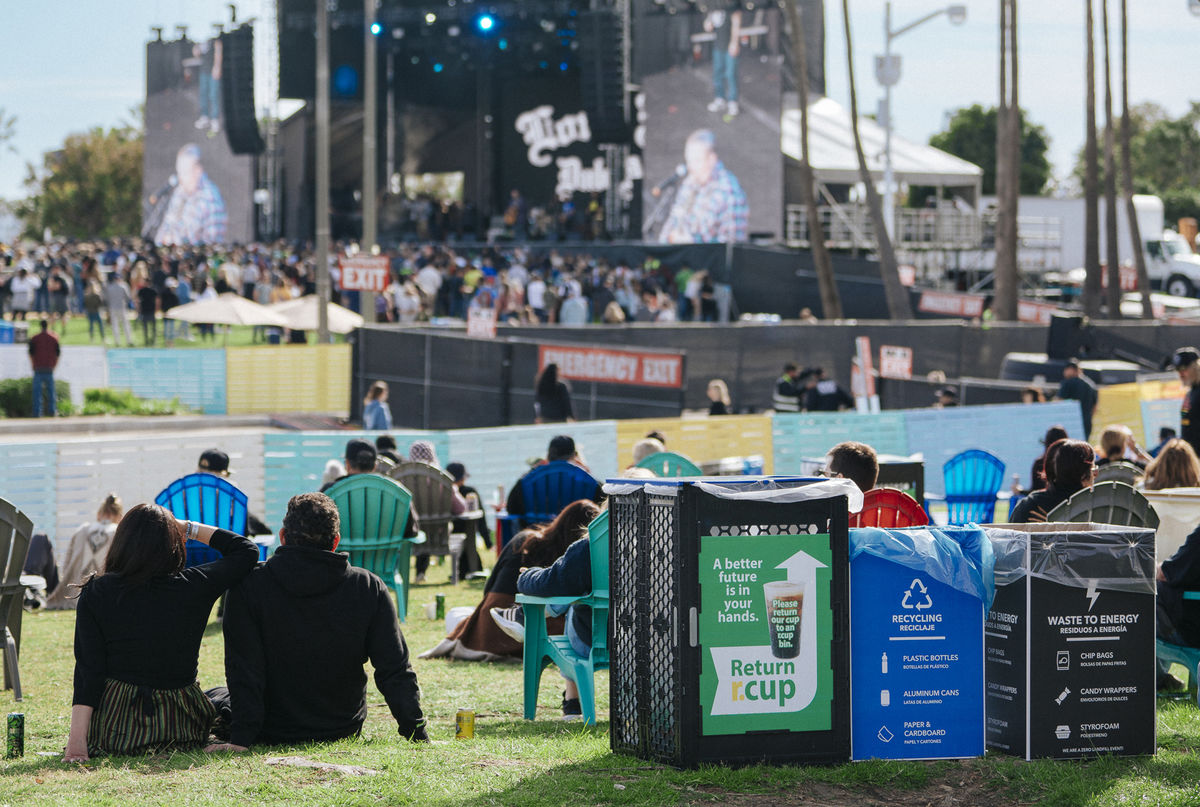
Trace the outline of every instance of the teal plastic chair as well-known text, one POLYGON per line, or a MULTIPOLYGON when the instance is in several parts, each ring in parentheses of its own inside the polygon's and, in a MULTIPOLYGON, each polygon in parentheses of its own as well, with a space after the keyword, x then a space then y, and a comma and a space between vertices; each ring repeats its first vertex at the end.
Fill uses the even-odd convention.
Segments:
MULTIPOLYGON (((247 522, 247 495, 224 477, 206 473, 193 473, 180 478, 171 483, 155 497, 155 503, 171 512, 176 518, 194 521, 232 532, 238 535, 245 535, 247 522)), ((186 567, 192 567, 216 561, 221 557, 220 553, 201 542, 189 540, 186 547, 186 567)))
POLYGON ((977 449, 969 449, 956 455, 943 465, 945 495, 941 498, 930 496, 929 500, 945 500, 948 510, 947 525, 964 525, 970 523, 987 523, 993 520, 997 496, 1004 481, 1005 465, 1000 459, 985 451, 977 449))
POLYGON ((524 689, 524 718, 531 721, 535 717, 541 673, 551 661, 578 686, 584 723, 593 726, 596 722, 594 674, 596 670, 609 668, 608 637, 609 587, 609 514, 606 509, 589 524, 588 533, 592 586, 591 594, 577 596, 535 597, 518 593, 516 601, 523 606, 525 629, 523 657, 524 689), (545 608, 550 605, 583 605, 591 608, 592 640, 590 654, 579 657, 566 635, 551 636, 547 633, 545 608))
MULTIPOLYGON (((1161 639, 1156 639, 1156 657, 1160 662, 1181 664, 1187 671, 1187 692, 1190 700, 1200 706, 1200 690, 1198 690, 1198 676, 1200 676, 1200 648, 1190 647, 1172 644, 1161 639)), ((1185 592, 1183 596, 1185 600, 1200 600, 1200 592, 1194 591, 1185 592)))
POLYGON ((337 551, 347 554, 352 565, 375 573, 392 589, 396 597, 397 613, 400 623, 406 620, 413 545, 424 542, 424 535, 405 539, 404 534, 410 514, 412 494, 401 484, 391 479, 368 473, 350 475, 325 490, 338 507, 341 523, 341 539, 337 551))
POLYGON ((652 454, 637 463, 637 467, 651 470, 658 478, 702 476, 703 472, 695 463, 688 458, 675 452, 664 451, 652 454))

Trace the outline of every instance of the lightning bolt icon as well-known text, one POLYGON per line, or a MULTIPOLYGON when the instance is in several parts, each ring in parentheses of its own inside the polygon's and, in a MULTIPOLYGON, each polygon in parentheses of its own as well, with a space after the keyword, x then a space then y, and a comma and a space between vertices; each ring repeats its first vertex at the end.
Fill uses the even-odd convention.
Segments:
POLYGON ((1091 611, 1101 593, 1096 590, 1097 582, 1095 579, 1089 581, 1088 588, 1085 595, 1090 600, 1088 611, 1091 611))

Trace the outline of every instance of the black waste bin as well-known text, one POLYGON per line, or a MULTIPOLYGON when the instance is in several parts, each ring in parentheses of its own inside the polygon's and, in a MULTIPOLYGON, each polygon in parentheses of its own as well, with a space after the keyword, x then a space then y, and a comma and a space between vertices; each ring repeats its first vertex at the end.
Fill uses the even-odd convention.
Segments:
POLYGON ((790 477, 724 477, 671 480, 611 480, 606 486, 610 510, 611 675, 611 749, 687 768, 703 763, 838 762, 850 759, 847 499, 861 495, 846 480, 818 480, 790 477))
POLYGON ((1083 523, 1048 523, 986 528, 994 547, 996 593, 985 628, 987 747, 1027 759, 1154 754, 1156 746, 1155 581, 1155 533, 1151 529, 1083 523))

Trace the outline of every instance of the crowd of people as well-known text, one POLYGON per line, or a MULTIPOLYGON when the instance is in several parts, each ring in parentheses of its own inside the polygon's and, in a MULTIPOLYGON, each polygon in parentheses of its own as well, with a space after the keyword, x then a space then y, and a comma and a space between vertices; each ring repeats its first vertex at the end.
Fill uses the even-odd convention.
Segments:
MULTIPOLYGON (((225 247, 157 246, 136 239, 100 242, 55 242, 28 247, 0 245, 0 311, 14 321, 44 317, 63 335, 72 317, 87 321, 89 340, 133 345, 135 325, 143 345, 171 344, 177 339, 196 340, 187 322, 175 322, 164 314, 175 306, 232 292, 266 305, 316 292, 317 274, 312 246, 282 242, 225 247)), ((668 265, 652 257, 639 266, 551 248, 503 247, 461 247, 450 244, 403 245, 387 252, 391 268, 387 291, 376 296, 375 321, 414 322, 446 317, 465 318, 472 306, 493 310, 498 321, 523 324, 718 321, 716 286, 707 270, 668 265)), ((329 259, 332 299, 356 311, 362 309, 359 292, 341 292, 337 255, 354 253, 358 246, 340 242, 329 259)), ((214 339, 212 326, 199 326, 199 339, 214 339)))

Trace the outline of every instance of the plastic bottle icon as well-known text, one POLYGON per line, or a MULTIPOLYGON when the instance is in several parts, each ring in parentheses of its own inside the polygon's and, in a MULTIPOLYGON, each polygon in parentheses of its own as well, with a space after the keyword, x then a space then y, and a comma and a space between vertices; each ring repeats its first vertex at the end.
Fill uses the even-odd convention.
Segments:
POLYGON ((890 706, 890 691, 886 689, 882 689, 880 695, 880 702, 882 707, 886 707, 890 706))
POLYGON ((888 674, 888 660, 886 652, 882 653, 881 670, 881 674, 888 674))

